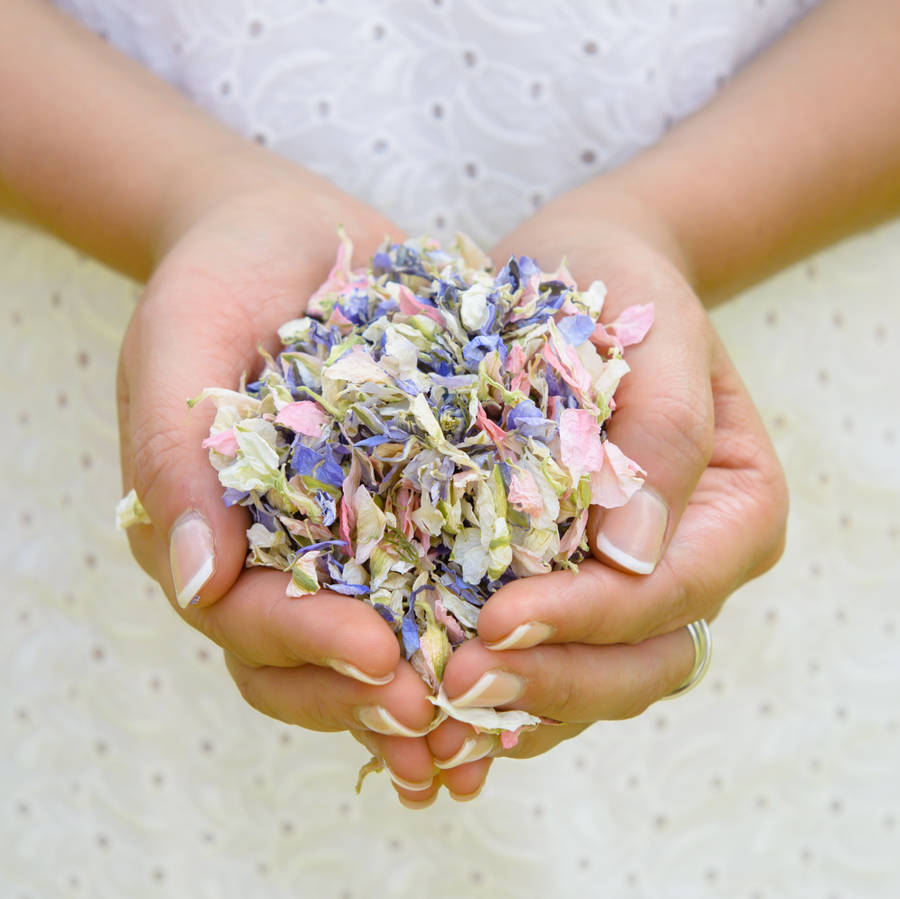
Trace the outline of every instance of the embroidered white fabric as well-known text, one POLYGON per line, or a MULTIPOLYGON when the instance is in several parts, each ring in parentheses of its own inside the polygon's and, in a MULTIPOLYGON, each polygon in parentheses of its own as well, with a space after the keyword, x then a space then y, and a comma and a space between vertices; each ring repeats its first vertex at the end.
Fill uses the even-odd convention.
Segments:
MULTIPOLYGON (((482 798, 466 806, 444 800, 415 817, 397 805, 386 780, 370 779, 358 799, 352 789, 364 751, 344 735, 312 734, 265 719, 240 700, 213 646, 184 626, 133 562, 111 519, 119 491, 113 388, 117 345, 139 289, 66 248, 18 226, 0 222, 4 433, 2 502, 5 514, 0 645, 4 683, 0 745, 0 893, 13 899, 56 897, 434 896, 801 897, 893 897, 900 887, 896 848, 900 817, 900 738, 897 585, 900 581, 900 411, 891 387, 900 381, 900 309, 887 299, 900 291, 900 223, 856 238, 780 275, 716 312, 713 318, 771 429, 792 487, 790 542, 785 558, 771 574, 738 592, 715 623, 713 669, 697 691, 626 723, 602 723, 541 759, 495 764, 482 798)), ((718 85, 811 2, 473 2, 288 2, 284 0, 59 0, 64 7, 237 128, 323 173, 410 229, 443 236, 460 227, 488 245, 548 197, 629 155, 709 97, 718 85)))

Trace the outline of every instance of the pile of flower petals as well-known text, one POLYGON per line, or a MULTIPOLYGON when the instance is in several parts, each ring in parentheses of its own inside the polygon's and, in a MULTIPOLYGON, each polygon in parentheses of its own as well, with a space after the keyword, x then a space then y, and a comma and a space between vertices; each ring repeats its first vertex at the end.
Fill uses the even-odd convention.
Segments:
POLYGON ((383 245, 364 270, 351 268, 352 245, 344 235, 330 276, 308 303, 306 316, 287 322, 278 331, 284 349, 274 358, 267 355, 259 378, 235 391, 211 387, 191 402, 212 398, 218 410, 205 446, 223 487, 225 504, 246 506, 252 516, 247 563, 291 572, 288 594, 300 597, 324 588, 370 602, 399 636, 405 654, 430 686, 443 711, 487 730, 508 731, 538 721, 525 713, 455 710, 439 690, 444 667, 453 648, 476 633, 479 609, 493 592, 512 579, 576 566, 588 550, 585 533, 589 505, 620 506, 641 486, 644 473, 606 438, 604 426, 614 408, 613 394, 628 368, 621 350, 643 338, 652 320, 652 305, 629 307, 612 324, 598 324, 606 291, 599 280, 580 292, 565 267, 545 274, 530 257, 513 258, 494 276, 488 259, 464 236, 448 252, 427 237, 383 245))

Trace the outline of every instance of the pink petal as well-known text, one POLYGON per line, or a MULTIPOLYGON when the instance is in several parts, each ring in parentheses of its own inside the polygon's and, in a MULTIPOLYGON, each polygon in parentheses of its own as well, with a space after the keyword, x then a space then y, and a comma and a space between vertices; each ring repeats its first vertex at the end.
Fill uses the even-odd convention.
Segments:
POLYGON ((526 304, 532 299, 538 297, 540 290, 540 286, 542 279, 541 273, 537 272, 530 277, 523 290, 520 298, 518 302, 519 306, 526 304))
POLYGON ((480 402, 477 407, 476 420, 477 425, 486 433, 492 441, 500 447, 503 441, 507 435, 505 431, 499 427, 496 423, 489 419, 480 402))
POLYGON ((600 349, 610 349, 620 345, 616 338, 608 331, 606 326, 602 323, 598 322, 595 327, 594 331, 590 338, 591 342, 600 349))
POLYGON ((513 473, 508 493, 508 500, 510 504, 533 517, 539 517, 544 511, 544 503, 538 485, 530 471, 523 470, 513 473))
POLYGON ((518 375, 522 370, 526 360, 524 351, 520 343, 515 343, 512 349, 509 353, 506 360, 505 365, 506 370, 512 375, 518 375))
POLYGON ((351 283, 352 274, 350 270, 350 263, 352 258, 353 246, 352 241, 341 230, 341 240, 337 251, 335 264, 330 271, 327 280, 314 292, 307 305, 307 312, 318 315, 322 312, 320 300, 329 294, 339 293, 351 283))
POLYGON ((344 333, 345 333, 343 329, 353 327, 353 322, 346 318, 346 317, 337 306, 334 306, 326 324, 330 326, 337 326, 344 333))
POLYGON ((465 638, 465 635, 460 624, 451 614, 447 612, 440 600, 436 600, 434 607, 435 619, 446 628, 451 643, 456 644, 463 642, 465 638))
POLYGON ((356 510, 353 502, 353 498, 360 483, 360 465, 355 455, 354 455, 347 475, 343 481, 342 488, 342 496, 340 506, 340 515, 339 532, 341 537, 345 542, 347 554, 353 555, 355 551, 350 536, 356 524, 356 510))
POLYGON ((513 544, 512 549, 513 560, 511 566, 513 573, 520 577, 525 577, 548 573, 552 570, 549 562, 545 562, 542 558, 535 553, 520 546, 513 544))
POLYGON ((442 315, 438 310, 419 301, 410 289, 404 285, 400 285, 398 293, 398 299, 400 311, 406 314, 423 314, 432 319, 443 328, 446 327, 446 323, 442 315))
POLYGON ((605 508, 613 508, 624 505, 642 485, 646 473, 633 461, 626 457, 618 447, 610 441, 606 441, 602 446, 606 460, 601 469, 592 472, 591 480, 592 503, 605 508))
POLYGON ((623 347, 639 343, 644 337, 652 325, 654 314, 654 307, 652 303, 629 306, 623 311, 616 320, 607 326, 608 331, 612 332, 619 344, 623 347))
POLYGON ((284 406, 276 416, 275 423, 287 426, 297 433, 314 437, 321 437, 322 429, 328 419, 327 415, 314 401, 299 401, 284 406))
POLYGON ((524 370, 518 373, 512 380, 510 387, 511 391, 515 392, 517 391, 526 395, 527 396, 530 392, 530 381, 528 372, 524 370))
POLYGON ((575 350, 571 346, 557 347, 558 355, 547 342, 544 346, 543 354, 546 361, 576 392, 583 405, 590 409, 595 408, 589 394, 591 383, 591 376, 584 367, 575 350))
POLYGON ((603 468, 605 455, 600 436, 600 426, 593 414, 583 409, 564 409, 560 416, 559 425, 561 459, 576 481, 586 472, 598 472, 603 468))
POLYGON ((500 740, 501 744, 504 749, 510 749, 515 747, 518 741, 519 734, 522 728, 521 727, 511 731, 509 730, 501 731, 500 735, 500 740))
POLYGON ((202 448, 211 449, 222 455, 230 458, 234 458, 238 451, 238 444, 233 429, 227 429, 205 439, 202 443, 202 448))
POLYGON ((566 560, 576 551, 580 544, 585 531, 588 518, 588 511, 586 508, 572 523, 566 532, 559 545, 559 552, 566 560))

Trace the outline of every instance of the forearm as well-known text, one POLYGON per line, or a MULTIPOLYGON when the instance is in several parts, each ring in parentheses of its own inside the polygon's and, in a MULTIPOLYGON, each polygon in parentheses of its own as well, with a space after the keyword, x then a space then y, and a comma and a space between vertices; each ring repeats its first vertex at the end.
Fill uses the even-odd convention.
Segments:
POLYGON ((0 209, 41 225, 74 245, 134 277, 144 278, 192 209, 210 201, 223 177, 252 180, 254 170, 271 165, 274 158, 201 112, 175 90, 39 0, 4 0, 0 23, 0 209))
POLYGON ((624 203, 627 215, 654 216, 672 238, 677 262, 705 301, 711 303, 741 289, 822 246, 900 212, 900 5, 894 0, 832 0, 816 10, 733 80, 710 105, 678 126, 654 147, 587 186, 600 205, 607 196, 614 207, 624 203))

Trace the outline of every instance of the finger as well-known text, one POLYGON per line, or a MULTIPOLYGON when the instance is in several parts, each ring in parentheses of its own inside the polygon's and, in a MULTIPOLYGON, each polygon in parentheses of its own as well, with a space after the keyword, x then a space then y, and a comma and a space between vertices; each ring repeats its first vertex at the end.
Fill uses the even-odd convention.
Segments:
MULTIPOLYGON (((330 667, 342 674, 364 683, 378 685, 390 682, 400 657, 399 641, 382 617, 366 601, 325 590, 297 598, 286 594, 290 575, 270 569, 256 567, 245 570, 225 596, 211 606, 190 605, 182 610, 174 600, 171 574, 164 569, 160 584, 179 616, 219 646, 239 657, 248 665, 285 667, 308 663, 330 667)), ((164 567, 165 546, 157 541, 153 544, 157 556, 153 569, 164 567)))
POLYGON ((515 708, 568 724, 585 724, 598 720, 615 720, 634 717, 684 682, 694 666, 695 654, 693 642, 685 628, 632 645, 591 646, 580 644, 544 645, 527 650, 509 651, 500 656, 487 649, 477 640, 467 642, 454 653, 445 671, 444 686, 450 700, 463 707, 515 708))
POLYGON ((189 607, 182 612, 185 619, 212 640, 249 664, 259 666, 293 666, 304 662, 329 666, 355 679, 376 684, 387 682, 401 657, 397 638, 372 606, 355 598, 323 590, 311 596, 289 597, 285 592, 289 576, 272 570, 254 569, 246 571, 221 601, 207 608, 189 607))
POLYGON ((423 809, 433 804, 440 790, 441 783, 436 776, 431 754, 424 738, 408 738, 379 735, 368 731, 354 731, 354 737, 360 742, 378 759, 384 763, 400 802, 408 808, 415 810, 423 809))
MULTIPOLYGON (((655 281, 650 275, 642 285, 641 302, 654 302, 654 323, 641 343, 627 348, 626 359, 631 369, 622 380, 615 394, 616 408, 607 428, 609 440, 647 472, 645 484, 625 505, 610 509, 592 508, 587 532, 593 554, 607 564, 637 574, 650 574, 662 556, 695 487, 710 458, 713 444, 713 403, 710 385, 711 345, 706 314, 686 285, 671 275, 655 281)), ((620 291, 614 281, 609 286, 609 299, 605 319, 613 319, 624 306, 634 302, 626 282, 620 291)))
MULTIPOLYGON (((203 445, 215 411, 202 404, 189 412, 186 401, 207 386, 236 385, 243 369, 257 368, 251 336, 242 353, 223 334, 253 335, 248 321, 222 288, 195 274, 171 273, 165 267, 148 288, 124 342, 121 366, 124 398, 120 403, 120 437, 125 488, 134 488, 150 518, 153 537, 168 550, 162 570, 170 570, 177 602, 183 607, 196 598, 202 606, 215 601, 231 586, 243 567, 249 516, 240 506, 226 507, 222 500, 223 491, 203 445)), ((146 568, 148 554, 138 534, 131 542, 146 568)), ((151 571, 158 580, 163 571, 151 571)))
POLYGON ((470 801, 479 795, 483 787, 494 756, 500 749, 500 738, 490 733, 476 733, 472 727, 454 719, 447 719, 426 738, 442 783, 447 789, 453 799, 457 801, 470 801))
POLYGON ((435 712, 433 705, 428 701, 426 687, 409 665, 399 666, 395 680, 384 686, 371 686, 342 676, 331 669, 309 664, 291 668, 255 667, 246 664, 234 654, 225 652, 226 664, 242 695, 251 706, 270 717, 315 731, 362 730, 373 720, 372 710, 382 710, 406 732, 422 735, 432 722, 435 712))
POLYGON ((632 643, 672 630, 700 617, 713 619, 726 598, 737 587, 771 567, 783 549, 787 502, 783 473, 756 409, 723 349, 716 343, 714 351, 715 442, 709 466, 702 476, 663 559, 651 575, 639 579, 590 560, 580 563, 578 574, 559 572, 511 582, 491 597, 480 613, 478 627, 481 640, 493 649, 524 648, 543 642, 632 643))

